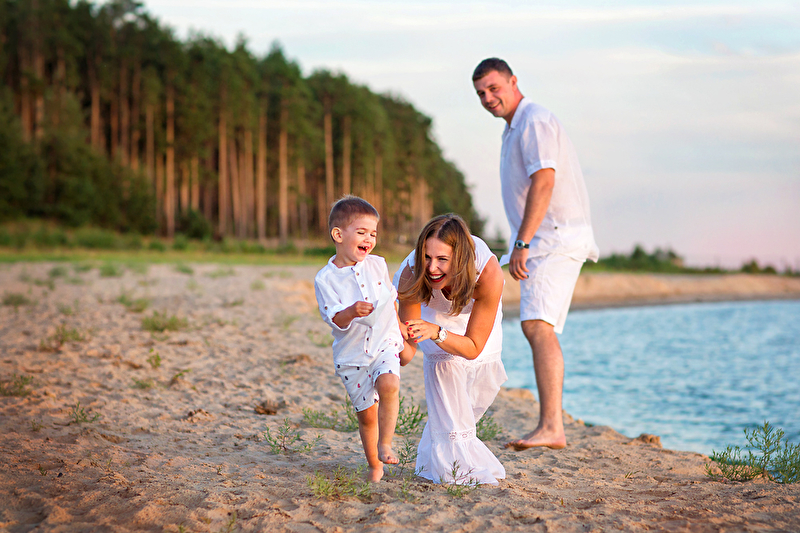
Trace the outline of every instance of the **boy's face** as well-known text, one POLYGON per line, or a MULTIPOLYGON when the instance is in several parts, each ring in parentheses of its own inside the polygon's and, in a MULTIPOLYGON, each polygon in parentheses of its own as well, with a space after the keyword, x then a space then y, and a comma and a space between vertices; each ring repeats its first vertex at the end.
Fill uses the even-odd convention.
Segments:
POLYGON ((337 250, 335 263, 339 266, 350 266, 363 261, 375 246, 377 239, 377 227, 378 221, 374 216, 363 215, 355 218, 344 228, 334 227, 331 232, 337 250))

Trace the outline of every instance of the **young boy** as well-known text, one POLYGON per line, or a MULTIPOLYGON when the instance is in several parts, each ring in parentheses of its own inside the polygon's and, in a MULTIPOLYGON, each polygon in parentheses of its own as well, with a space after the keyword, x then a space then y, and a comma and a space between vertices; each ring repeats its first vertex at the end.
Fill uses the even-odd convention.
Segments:
POLYGON ((401 355, 404 345, 395 306, 396 294, 384 258, 370 255, 376 244, 379 215, 376 209, 363 199, 348 195, 336 202, 329 215, 329 228, 337 253, 315 277, 315 292, 322 318, 331 326, 334 338, 333 353, 336 374, 341 378, 357 413, 360 434, 369 467, 368 480, 378 482, 383 475, 383 463, 398 464, 398 459, 391 448, 399 407, 399 367, 407 363, 413 355, 407 350, 401 355))

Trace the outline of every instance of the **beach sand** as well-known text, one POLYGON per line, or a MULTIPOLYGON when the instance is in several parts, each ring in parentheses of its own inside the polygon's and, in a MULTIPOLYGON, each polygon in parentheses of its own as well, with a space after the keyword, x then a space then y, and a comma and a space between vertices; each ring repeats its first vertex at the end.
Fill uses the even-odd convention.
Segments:
MULTIPOLYGON (((45 281, 54 263, 0 265, 2 294, 24 294, 31 304, 0 307, 0 380, 15 374, 33 377, 29 396, 0 396, 0 532, 168 531, 290 531, 294 532, 403 531, 800 531, 800 486, 785 486, 762 480, 740 483, 711 480, 703 471, 708 458, 700 454, 662 449, 657 435, 625 436, 606 426, 589 426, 566 415, 567 448, 557 451, 538 449, 518 452, 502 449, 503 441, 520 435, 535 426, 538 410, 534 395, 523 389, 503 389, 490 411, 502 434, 487 443, 507 469, 507 477, 498 487, 484 486, 461 495, 393 469, 362 498, 331 499, 315 495, 307 480, 317 474, 331 479, 339 466, 352 473, 365 461, 357 433, 314 428, 303 423, 303 409, 343 412, 345 392, 332 370, 328 328, 317 315, 313 287, 314 267, 192 265, 191 276, 168 265, 150 266, 146 273, 126 270, 121 277, 101 277, 97 269, 55 277, 52 290, 45 281), (264 434, 267 427, 274 437, 286 418, 300 445, 321 437, 307 452, 273 454, 264 434), (188 327, 178 332, 153 333, 143 330, 141 321, 155 310, 186 319, 188 327), (137 314, 116 300, 150 299, 148 310, 137 314), (57 333, 83 333, 85 340, 57 342, 57 333)), ((682 277, 594 274, 583 277, 575 293, 576 305, 706 298, 778 297, 800 292, 797 283, 782 293, 721 291, 764 283, 761 277, 692 278, 693 294, 682 277)), ((420 355, 403 371, 401 388, 406 404, 425 404, 420 355)), ((405 438, 397 435, 394 448, 400 449, 405 438)), ((778 278, 774 285, 798 281, 778 278)))

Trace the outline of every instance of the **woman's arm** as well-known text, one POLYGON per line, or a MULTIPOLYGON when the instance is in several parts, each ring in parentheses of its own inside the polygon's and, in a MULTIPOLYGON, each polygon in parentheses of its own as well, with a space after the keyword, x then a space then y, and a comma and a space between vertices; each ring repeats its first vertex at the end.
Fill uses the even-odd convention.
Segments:
MULTIPOLYGON (((439 344, 441 349, 451 354, 463 357, 470 360, 477 358, 483 350, 494 326, 496 316, 504 285, 504 276, 497 260, 494 256, 489 261, 481 274, 473 294, 475 302, 466 328, 465 335, 457 335, 448 331, 447 339, 439 344)), ((416 343, 428 339, 436 338, 440 329, 438 325, 421 320, 420 305, 416 305, 417 311, 416 316, 412 317, 410 311, 407 315, 402 314, 403 306, 401 301, 401 320, 416 343)))

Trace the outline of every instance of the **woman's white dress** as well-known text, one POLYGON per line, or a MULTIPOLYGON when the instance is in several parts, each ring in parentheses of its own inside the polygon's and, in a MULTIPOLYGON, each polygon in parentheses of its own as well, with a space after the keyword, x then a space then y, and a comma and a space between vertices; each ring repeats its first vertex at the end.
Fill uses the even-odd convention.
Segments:
MULTIPOLYGON (((426 340, 418 345, 424 353, 423 368, 428 417, 419 445, 416 466, 419 475, 438 483, 467 483, 474 481, 484 484, 496 484, 505 477, 504 467, 483 442, 476 437, 476 423, 492 403, 507 377, 501 358, 502 342, 502 299, 498 306, 492 331, 482 352, 474 361, 446 353, 434 341, 426 340), (458 471, 453 477, 454 466, 458 471)), ((474 302, 470 302, 457 316, 450 315, 451 303, 439 290, 435 290, 429 304, 420 306, 422 319, 440 326, 450 332, 460 335, 465 333, 474 302)), ((479 278, 488 261, 494 256, 483 240, 473 236, 476 250, 476 267, 479 278)), ((394 278, 394 285, 398 285, 401 274, 407 265, 414 269, 414 251, 404 261, 394 278)))

